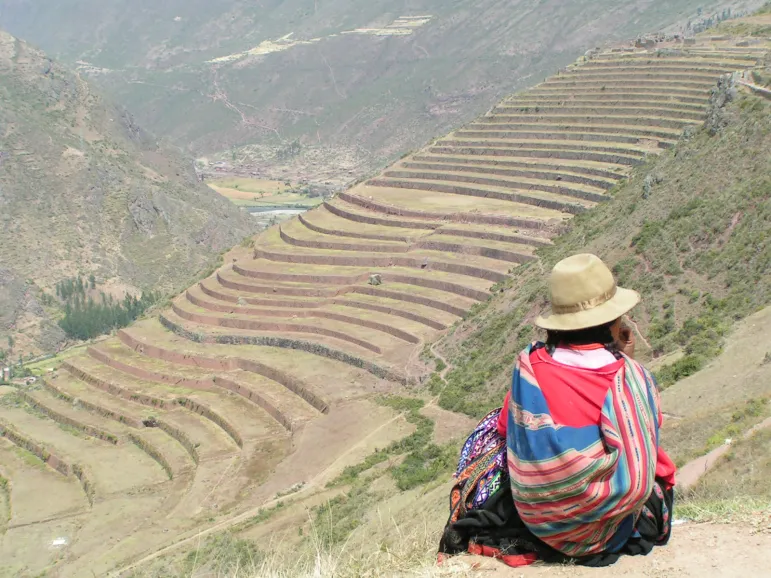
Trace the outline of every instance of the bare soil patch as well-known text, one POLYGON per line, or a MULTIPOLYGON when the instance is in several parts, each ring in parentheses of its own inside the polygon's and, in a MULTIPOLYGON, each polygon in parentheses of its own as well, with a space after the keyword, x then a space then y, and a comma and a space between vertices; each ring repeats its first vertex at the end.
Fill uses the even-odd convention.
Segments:
POLYGON ((434 430, 434 443, 441 444, 454 440, 464 440, 471 432, 476 425, 477 421, 465 415, 445 410, 435 405, 427 405, 421 410, 421 414, 433 420, 435 425, 434 430))
POLYGON ((688 524, 674 528, 672 540, 667 547, 654 549, 653 553, 645 557, 623 557, 613 567, 594 569, 576 566, 540 565, 513 570, 493 560, 474 557, 461 558, 456 562, 461 568, 471 566, 476 568, 472 575, 482 577, 500 577, 561 576, 573 578, 586 578, 614 576, 623 576, 633 578, 662 578, 674 576, 708 578, 740 578, 766 575, 771 561, 771 533, 755 534, 749 529, 739 525, 688 524))

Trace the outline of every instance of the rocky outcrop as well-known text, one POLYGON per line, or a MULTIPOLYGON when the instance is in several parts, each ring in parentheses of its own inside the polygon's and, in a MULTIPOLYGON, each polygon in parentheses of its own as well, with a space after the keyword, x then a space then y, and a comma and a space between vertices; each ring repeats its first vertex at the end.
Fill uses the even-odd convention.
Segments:
POLYGON ((705 121, 705 127, 712 136, 716 135, 729 123, 725 111, 725 107, 736 98, 737 92, 735 77, 731 74, 721 76, 718 80, 717 85, 712 89, 707 110, 707 117, 705 121))
POLYGON ((40 305, 40 288, 52 296, 54 284, 75 274, 95 274, 101 280, 113 281, 120 287, 168 291, 188 281, 192 275, 216 262, 218 255, 258 229, 258 223, 248 215, 198 181, 192 173, 192 161, 142 130, 128 114, 117 109, 91 88, 85 79, 23 42, 0 32, 15 54, 0 63, 0 84, 4 88, 0 127, 15 127, 10 142, 4 133, 0 143, 0 264, 0 339, 16 330, 12 325, 24 314, 25 330, 18 342, 23 352, 55 350, 64 337, 40 305), (6 282, 11 270, 14 282, 6 282))

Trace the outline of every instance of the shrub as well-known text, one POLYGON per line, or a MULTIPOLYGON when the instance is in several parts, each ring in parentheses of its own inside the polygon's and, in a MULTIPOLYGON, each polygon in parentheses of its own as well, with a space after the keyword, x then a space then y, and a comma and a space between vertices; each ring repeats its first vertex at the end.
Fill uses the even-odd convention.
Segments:
POLYGON ((425 484, 435 480, 443 473, 453 468, 457 460, 457 448, 451 445, 443 447, 434 444, 430 444, 409 454, 401 464, 395 468, 392 473, 397 485, 400 490, 408 490, 425 484))
POLYGON ((705 365, 705 358, 699 355, 686 355, 674 363, 663 366, 655 375, 660 387, 664 389, 684 378, 694 374, 700 370, 705 365))
POLYGON ((322 545, 329 546, 343 542, 361 523, 363 515, 372 505, 375 496, 365 487, 356 487, 344 495, 335 497, 312 510, 314 525, 318 530, 318 538, 322 545))
POLYGON ((255 567, 265 558, 253 542, 239 538, 230 533, 222 533, 208 538, 203 546, 188 553, 183 561, 183 570, 182 575, 187 576, 197 575, 207 569, 206 575, 219 576, 234 576, 246 569, 255 567))

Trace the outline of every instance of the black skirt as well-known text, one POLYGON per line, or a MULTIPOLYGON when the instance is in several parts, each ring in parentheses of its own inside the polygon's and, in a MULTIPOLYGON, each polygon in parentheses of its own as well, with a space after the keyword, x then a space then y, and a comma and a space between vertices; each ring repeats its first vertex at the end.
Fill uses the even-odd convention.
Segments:
POLYGON ((665 545, 670 539, 674 496, 673 489, 664 490, 657 480, 654 489, 645 504, 637 522, 633 535, 619 552, 599 554, 580 558, 568 557, 547 545, 529 531, 517 512, 508 483, 487 500, 482 508, 469 510, 460 519, 446 525, 439 546, 439 555, 453 555, 463 553, 481 554, 498 558, 512 566, 525 565, 537 559, 549 563, 561 563, 572 562, 580 565, 598 567, 612 565, 622 555, 646 555, 657 545, 665 545))

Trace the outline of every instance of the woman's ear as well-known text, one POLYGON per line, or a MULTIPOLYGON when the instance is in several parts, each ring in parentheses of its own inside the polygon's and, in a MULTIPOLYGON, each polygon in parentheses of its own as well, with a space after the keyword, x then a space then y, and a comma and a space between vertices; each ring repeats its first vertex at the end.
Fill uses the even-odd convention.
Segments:
POLYGON ((619 330, 619 340, 622 342, 627 343, 631 342, 634 338, 634 334, 632 328, 628 324, 622 323, 619 330))

